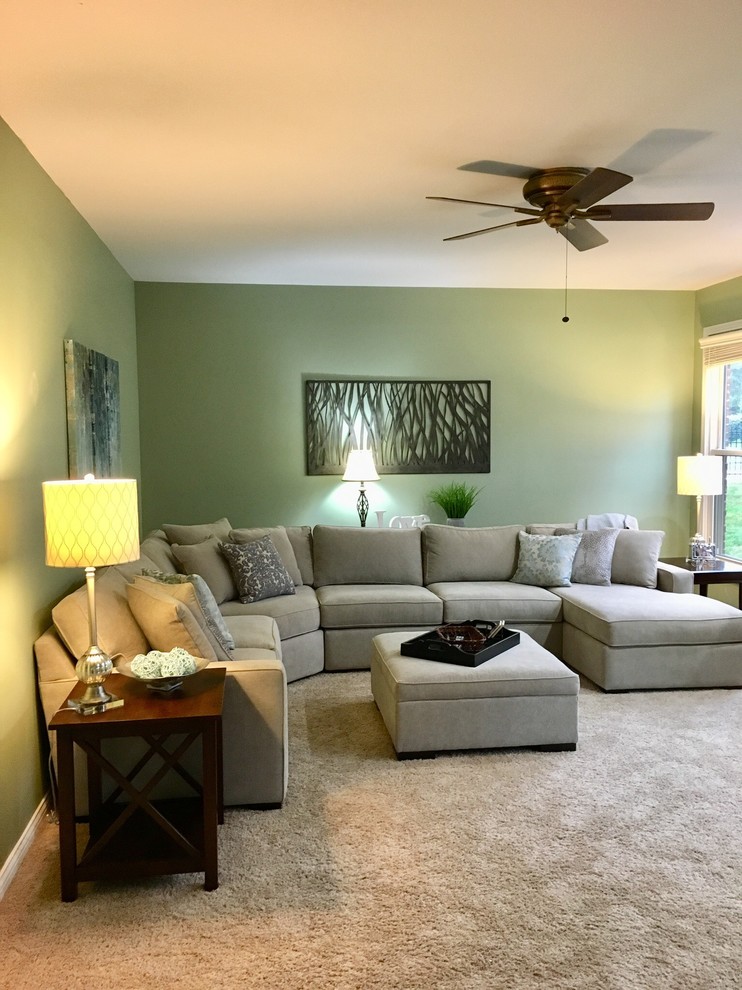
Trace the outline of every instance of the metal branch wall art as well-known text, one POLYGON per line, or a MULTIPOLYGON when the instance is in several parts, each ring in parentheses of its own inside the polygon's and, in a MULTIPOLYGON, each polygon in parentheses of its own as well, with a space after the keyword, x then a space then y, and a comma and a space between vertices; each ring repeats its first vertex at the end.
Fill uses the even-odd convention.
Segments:
POLYGON ((379 474, 486 473, 490 470, 490 381, 354 380, 307 380, 305 396, 307 474, 312 475, 335 475, 343 473, 349 450, 369 447, 373 452, 379 474))

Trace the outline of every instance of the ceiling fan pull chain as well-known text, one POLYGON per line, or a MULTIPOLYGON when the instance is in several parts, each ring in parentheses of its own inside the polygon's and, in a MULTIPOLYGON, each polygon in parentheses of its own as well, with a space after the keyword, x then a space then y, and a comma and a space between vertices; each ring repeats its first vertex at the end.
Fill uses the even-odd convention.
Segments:
POLYGON ((561 322, 568 323, 570 318, 567 314, 567 303, 568 281, 568 270, 569 242, 565 239, 565 272, 564 295, 564 315, 561 322))

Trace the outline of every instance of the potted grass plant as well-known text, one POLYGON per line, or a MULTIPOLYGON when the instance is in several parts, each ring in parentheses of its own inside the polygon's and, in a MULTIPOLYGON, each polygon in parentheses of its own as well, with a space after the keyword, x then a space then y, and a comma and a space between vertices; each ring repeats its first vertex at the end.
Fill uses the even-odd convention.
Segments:
POLYGON ((478 496, 483 490, 462 482, 451 482, 434 489, 428 493, 428 500, 438 506, 445 512, 447 519, 447 524, 457 526, 465 526, 464 519, 475 503, 478 496))

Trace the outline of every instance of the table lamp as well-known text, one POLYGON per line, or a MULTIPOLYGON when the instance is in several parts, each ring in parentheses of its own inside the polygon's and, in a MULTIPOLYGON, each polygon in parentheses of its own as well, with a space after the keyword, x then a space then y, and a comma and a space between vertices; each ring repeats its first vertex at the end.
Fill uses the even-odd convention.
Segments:
POLYGON ((129 479, 97 479, 87 474, 83 480, 48 481, 42 484, 45 530, 46 564, 55 567, 85 567, 90 645, 75 665, 76 676, 86 687, 82 697, 68 703, 83 715, 100 712, 113 705, 123 703, 105 690, 103 683, 113 668, 112 659, 98 646, 95 598, 95 571, 97 567, 137 560, 140 555, 137 489, 136 481, 129 479))
POLYGON ((343 481, 351 481, 360 482, 360 491, 357 506, 361 527, 365 527, 369 508, 369 504, 364 485, 369 481, 379 481, 379 476, 376 470, 372 451, 365 449, 351 450, 349 454, 345 472, 343 476, 343 481))
MULTIPOLYGON (((713 545, 708 543, 701 533, 702 496, 711 496, 723 493, 722 457, 698 454, 693 456, 679 456, 677 462, 677 494, 696 496, 696 533, 690 542, 690 555, 687 560, 692 563, 708 555, 703 548, 712 549, 713 545)), ((711 556, 715 556, 715 549, 711 556)))

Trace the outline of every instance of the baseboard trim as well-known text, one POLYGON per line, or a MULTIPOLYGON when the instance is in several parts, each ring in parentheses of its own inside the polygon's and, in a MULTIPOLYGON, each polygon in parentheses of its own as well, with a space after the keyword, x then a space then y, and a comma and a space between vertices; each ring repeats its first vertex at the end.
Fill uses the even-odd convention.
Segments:
POLYGON ((2 900, 24 859, 40 825, 44 821, 49 809, 49 795, 46 794, 35 811, 15 846, 5 862, 0 869, 0 900, 2 900))

